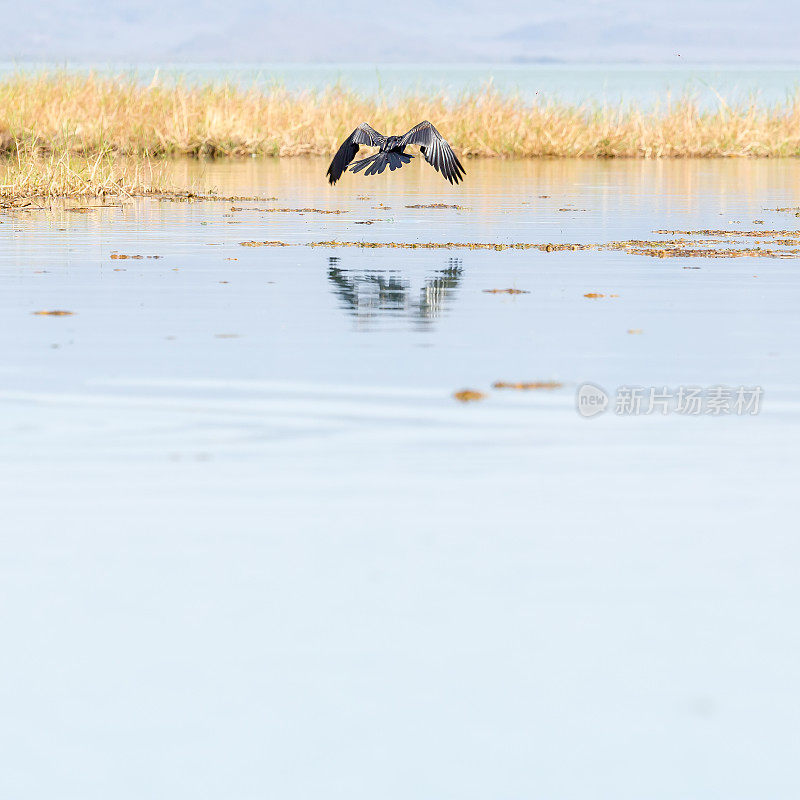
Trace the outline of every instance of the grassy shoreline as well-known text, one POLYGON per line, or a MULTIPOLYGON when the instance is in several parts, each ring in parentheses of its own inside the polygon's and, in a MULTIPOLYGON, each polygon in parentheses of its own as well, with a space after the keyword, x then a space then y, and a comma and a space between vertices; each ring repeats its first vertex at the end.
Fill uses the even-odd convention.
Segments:
POLYGON ((206 157, 331 155, 358 122, 366 120, 388 133, 402 131, 424 118, 433 121, 462 157, 525 158, 739 158, 800 156, 800 93, 770 108, 752 104, 730 107, 721 99, 717 110, 703 110, 688 96, 649 111, 628 107, 573 106, 546 102, 529 103, 485 89, 451 101, 439 96, 412 95, 390 101, 366 98, 346 89, 332 88, 318 92, 292 92, 277 88, 265 92, 224 86, 142 85, 130 79, 56 73, 32 76, 21 74, 0 80, 0 199, 36 196, 137 196, 176 190, 166 184, 159 160, 176 156, 206 157))
POLYGON ((21 143, 4 160, 0 158, 0 206, 20 198, 119 197, 143 196, 167 191, 163 164, 150 158, 119 158, 111 151, 103 150, 91 155, 77 154, 62 146, 56 150, 45 150, 30 144, 21 143))
POLYGON ((532 104, 485 89, 452 101, 441 97, 412 95, 393 101, 365 98, 351 91, 335 88, 319 92, 291 92, 277 88, 264 92, 222 86, 142 85, 129 79, 67 74, 18 75, 0 81, 0 149, 11 153, 19 144, 55 152, 64 150, 89 155, 107 151, 127 155, 248 156, 330 155, 359 121, 366 120, 389 132, 403 131, 422 119, 429 118, 464 157, 793 157, 800 156, 800 94, 776 106, 729 106, 721 99, 717 110, 703 110, 689 98, 681 98, 650 111, 629 107, 574 106, 544 102, 532 104))

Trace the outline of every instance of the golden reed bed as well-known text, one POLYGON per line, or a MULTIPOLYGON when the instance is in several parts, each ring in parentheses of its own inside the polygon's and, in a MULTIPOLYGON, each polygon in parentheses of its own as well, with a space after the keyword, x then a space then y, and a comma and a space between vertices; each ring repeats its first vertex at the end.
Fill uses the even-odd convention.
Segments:
POLYGON ((409 96, 391 101, 365 98, 337 87, 320 92, 292 92, 278 88, 266 91, 238 89, 228 86, 141 85, 129 79, 61 74, 19 75, 0 81, 0 149, 7 157, 0 161, 0 195, 139 193, 160 188, 152 165, 132 166, 116 159, 118 155, 150 158, 168 155, 213 156, 264 155, 273 156, 330 155, 359 121, 366 120, 388 132, 403 131, 424 118, 432 119, 458 152, 465 157, 580 157, 584 158, 739 157, 794 157, 800 155, 800 94, 768 108, 757 104, 729 107, 722 99, 714 110, 703 110, 690 98, 677 99, 649 112, 632 107, 572 106, 546 102, 530 103, 485 89, 452 101, 439 97, 409 96))
POLYGON ((403 131, 422 119, 430 118, 460 153, 466 156, 519 157, 625 157, 800 156, 800 94, 773 108, 750 106, 730 108, 722 100, 716 110, 704 112, 687 97, 653 111, 526 103, 485 89, 452 102, 439 97, 409 96, 393 102, 367 99, 347 90, 333 89, 318 93, 274 89, 265 93, 224 87, 143 86, 126 79, 106 79, 93 76, 46 75, 35 77, 20 75, 0 82, 0 136, 6 150, 16 139, 55 149, 67 142, 72 150, 94 154, 106 148, 125 154, 258 155, 286 156, 331 154, 358 122, 365 120, 386 131, 403 131))
POLYGON ((173 192, 176 191, 165 178, 164 165, 149 158, 117 158, 108 147, 93 155, 76 154, 66 147, 58 146, 54 149, 42 149, 22 141, 18 147, 13 148, 6 159, 0 159, 0 208, 10 201, 39 197, 96 197, 145 196, 149 194, 173 192))

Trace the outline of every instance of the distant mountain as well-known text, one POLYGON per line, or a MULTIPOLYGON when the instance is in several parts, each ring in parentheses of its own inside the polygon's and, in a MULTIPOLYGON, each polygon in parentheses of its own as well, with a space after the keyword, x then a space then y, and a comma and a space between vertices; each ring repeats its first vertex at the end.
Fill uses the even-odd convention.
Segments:
POLYGON ((377 9, 355 0, 322 1, 230 0, 224 4, 203 0, 39 0, 5 5, 0 60, 141 62, 168 61, 385 63, 390 62, 504 62, 533 60, 604 61, 799 61, 797 33, 800 28, 800 4, 795 0, 674 0, 670 4, 631 0, 506 0, 495 8, 484 0, 411 0, 377 9))

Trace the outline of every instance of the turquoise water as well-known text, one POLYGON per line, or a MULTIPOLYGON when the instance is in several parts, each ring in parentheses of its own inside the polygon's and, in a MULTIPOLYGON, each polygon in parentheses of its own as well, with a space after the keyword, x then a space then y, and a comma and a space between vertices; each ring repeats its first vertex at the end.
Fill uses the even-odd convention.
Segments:
POLYGON ((453 97, 490 85, 499 92, 518 95, 528 100, 559 100, 571 103, 636 103, 650 106, 689 93, 709 108, 718 105, 721 97, 728 103, 746 102, 754 98, 765 105, 780 102, 795 93, 800 85, 800 66, 796 64, 776 65, 727 65, 551 64, 488 65, 484 64, 445 65, 263 64, 196 64, 190 63, 155 65, 97 64, 72 65, 56 64, 6 64, 0 64, 0 76, 16 72, 66 69, 82 72, 93 70, 105 74, 125 74, 143 82, 180 80, 190 83, 229 82, 239 86, 267 88, 277 84, 292 90, 321 89, 338 84, 371 96, 400 94, 404 92, 443 92, 453 97))

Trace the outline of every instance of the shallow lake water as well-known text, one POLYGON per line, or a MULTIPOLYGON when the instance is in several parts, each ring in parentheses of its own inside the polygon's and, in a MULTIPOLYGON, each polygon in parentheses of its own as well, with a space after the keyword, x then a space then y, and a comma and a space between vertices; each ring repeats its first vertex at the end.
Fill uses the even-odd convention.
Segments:
POLYGON ((418 159, 398 173, 371 178, 347 174, 333 190, 324 182, 325 160, 176 163, 177 178, 223 194, 263 199, 184 202, 141 200, 87 210, 26 209, 0 214, 0 337, 0 478, 4 536, 0 571, 2 670, 2 795, 17 798, 441 797, 795 798, 798 637, 797 448, 800 443, 800 260, 793 257, 651 257, 626 248, 570 250, 308 246, 314 242, 595 244, 680 239, 654 230, 765 231, 730 247, 765 247, 791 256, 777 231, 796 230, 800 190, 800 163, 776 161, 473 161, 463 187, 452 188, 418 159), (759 414, 615 413, 619 387, 761 387, 759 414), (587 419, 576 410, 576 391, 588 381, 611 397, 609 410, 587 419), (560 383, 553 389, 493 389, 496 381, 560 383), (463 388, 483 392, 484 400, 461 404, 452 395, 463 388), (241 246, 276 240, 289 246, 241 246), (461 208, 409 208, 437 203, 461 208))

